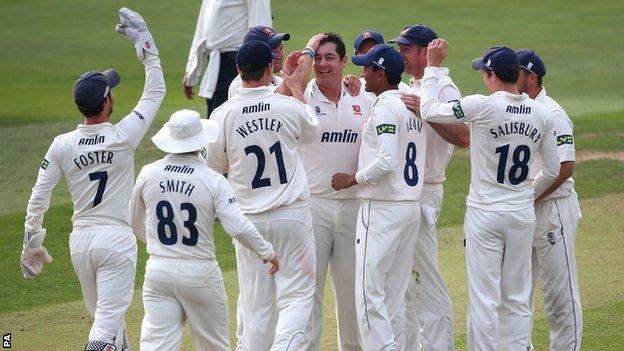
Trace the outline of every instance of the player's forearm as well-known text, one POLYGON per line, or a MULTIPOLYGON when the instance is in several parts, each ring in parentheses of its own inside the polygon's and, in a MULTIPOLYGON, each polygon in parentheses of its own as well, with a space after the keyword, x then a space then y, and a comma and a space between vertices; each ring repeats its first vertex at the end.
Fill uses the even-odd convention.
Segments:
POLYGON ((464 124, 453 124, 443 123, 429 122, 429 124, 436 132, 441 137, 446 141, 452 144, 462 148, 467 148, 470 144, 470 131, 468 126, 464 124))
POLYGON ((461 123, 456 115, 453 111, 451 103, 442 103, 438 101, 438 98, 436 88, 438 80, 439 68, 437 67, 426 67, 424 76, 423 76, 421 88, 420 113, 421 118, 428 122, 447 123, 461 123))
POLYGON ((24 225, 26 232, 37 232, 41 230, 45 212, 49 209, 51 195, 54 187, 58 183, 42 177, 40 173, 36 183, 32 190, 31 196, 28 203, 24 225))
POLYGON ((159 57, 155 55, 147 53, 144 62, 146 78, 143 93, 135 109, 139 112, 148 123, 152 122, 164 98, 166 91, 164 77, 159 57))
POLYGON ((395 157, 388 154, 378 154, 375 160, 370 164, 356 173, 355 177, 357 184, 369 184, 374 185, 378 183, 385 177, 391 173, 395 170, 398 163, 395 157))
MULTIPOLYGON (((535 202, 540 201, 545 198, 551 194, 561 186, 567 179, 571 177, 573 172, 574 162, 572 161, 566 161, 561 163, 559 174, 553 183, 545 190, 540 194, 536 193, 537 196, 535 202)), ((539 178, 541 177, 541 172, 536 178, 536 182, 540 182, 539 178)))
POLYGON ((265 240, 264 239, 252 223, 244 217, 241 212, 241 222, 234 226, 230 226, 230 222, 225 223, 221 217, 222 222, 227 233, 240 242, 245 247, 253 251, 262 259, 267 260, 271 260, 275 255, 272 245, 265 240))

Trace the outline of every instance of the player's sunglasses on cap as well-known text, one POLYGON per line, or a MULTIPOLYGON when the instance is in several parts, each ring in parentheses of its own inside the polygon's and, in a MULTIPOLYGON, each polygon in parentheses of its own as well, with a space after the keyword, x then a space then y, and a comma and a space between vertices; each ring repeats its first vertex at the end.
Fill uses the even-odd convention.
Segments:
POLYGON ((266 43, 258 40, 254 40, 245 43, 240 47, 237 53, 236 62, 240 70, 246 71, 249 70, 256 70, 264 68, 270 64, 272 60, 277 58, 277 57, 266 43))
POLYGON ((423 46, 427 46, 433 40, 438 38, 437 34, 433 30, 427 26, 422 24, 418 24, 414 25, 411 25, 404 28, 398 37, 387 42, 389 43, 393 43, 409 45, 413 45, 415 44, 423 46))
POLYGON ((367 40, 369 40, 373 41, 378 44, 384 44, 384 39, 381 33, 375 31, 369 30, 368 30, 361 32, 355 39, 353 44, 354 48, 354 52, 356 52, 357 53, 360 49, 361 45, 367 40))
POLYGON ((487 69, 496 73, 505 73, 512 69, 515 66, 519 66, 518 56, 515 51, 508 47, 504 46, 493 46, 481 57, 474 59, 472 63, 472 68, 475 70, 487 69))
POLYGON ((527 49, 520 49, 516 51, 518 57, 519 63, 521 68, 530 73, 536 74, 541 77, 545 76, 546 72, 545 66, 543 62, 539 56, 533 50, 527 49))
POLYGON ((109 94, 111 89, 119 84, 120 78, 116 71, 112 69, 108 69, 103 72, 89 71, 81 75, 75 83, 73 89, 75 103, 79 106, 90 108, 93 108, 101 105, 109 94))
POLYGON ((404 61, 403 59, 397 50, 385 44, 378 44, 364 55, 358 55, 352 56, 352 62, 358 66, 373 66, 382 69, 388 73, 397 75, 401 75, 404 70, 404 61))
POLYGON ((196 151, 217 140, 219 133, 219 127, 217 122, 211 120, 201 119, 199 112, 191 110, 185 109, 173 113, 170 118, 156 134, 151 139, 154 144, 161 150, 168 153, 183 153, 196 151))
POLYGON ((248 41, 258 40, 266 43, 270 46, 272 50, 279 48, 283 41, 288 41, 290 38, 290 34, 286 33, 280 33, 276 32, 273 28, 266 26, 256 26, 250 28, 243 39, 243 43, 250 42, 248 41))

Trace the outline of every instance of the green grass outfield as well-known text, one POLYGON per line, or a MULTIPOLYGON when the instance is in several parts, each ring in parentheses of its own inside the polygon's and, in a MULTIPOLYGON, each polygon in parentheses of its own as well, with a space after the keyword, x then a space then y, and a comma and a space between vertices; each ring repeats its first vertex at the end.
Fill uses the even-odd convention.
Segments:
MULTIPOLYGON (((73 129, 81 119, 73 104, 72 87, 74 80, 85 70, 115 67, 123 79, 116 91, 115 122, 137 102, 143 83, 143 71, 135 56, 131 43, 112 31, 118 7, 127 6, 144 14, 161 54, 168 92, 155 124, 147 135, 152 135, 173 111, 188 107, 204 112, 205 100, 185 101, 180 86, 200 1, 149 1, 3 0, 0 4, 0 192, 0 276, 5 283, 0 293, 0 332, 13 334, 13 350, 56 350, 79 349, 85 344, 91 321, 83 305, 79 285, 71 267, 67 245, 72 208, 65 184, 57 186, 44 224, 49 234, 45 244, 55 259, 35 281, 22 280, 18 263, 26 204, 43 154, 55 135, 73 129)), ((509 3, 486 1, 392 1, 378 2, 323 0, 301 2, 273 0, 274 27, 293 36, 286 44, 287 51, 303 46, 311 34, 326 30, 343 34, 349 50, 354 36, 363 29, 377 29, 388 38, 396 36, 407 23, 428 23, 450 42, 449 68, 463 94, 485 93, 479 74, 470 70, 470 61, 492 45, 504 43, 510 46, 534 48, 546 62, 548 73, 544 81, 550 95, 559 101, 574 120, 578 155, 583 155, 583 162, 577 162, 575 177, 584 215, 578 236, 577 251, 584 316, 583 350, 623 350, 624 282, 620 274, 624 267, 624 181, 624 67, 624 47, 618 44, 624 35, 624 4, 617 0, 596 2, 576 1, 530 1, 509 3)), ((448 169, 444 207, 440 221, 440 267, 452 293, 455 314, 457 349, 465 350, 466 285, 462 225, 469 174, 469 160, 464 150, 456 153, 448 169)), ((224 274, 232 315, 230 327, 234 328, 234 302, 238 290, 232 246, 220 227, 216 235, 218 259, 224 274)), ((140 293, 146 255, 141 245, 135 298, 127 319, 133 345, 137 348, 142 312, 140 293)), ((328 287, 323 350, 337 350, 331 291, 328 287)), ((547 349, 548 340, 546 316, 538 311, 534 339, 539 351, 547 349)), ((163 155, 145 138, 136 156, 136 168, 163 155)), ((182 349, 192 349, 187 332, 182 349)), ((354 73, 359 71, 350 64, 347 71, 354 73)))

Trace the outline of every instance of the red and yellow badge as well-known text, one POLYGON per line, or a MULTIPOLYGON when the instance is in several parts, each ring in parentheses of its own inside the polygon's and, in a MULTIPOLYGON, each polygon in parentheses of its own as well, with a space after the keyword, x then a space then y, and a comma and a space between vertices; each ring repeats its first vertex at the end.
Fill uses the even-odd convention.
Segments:
POLYGON ((353 114, 356 115, 360 115, 361 117, 362 113, 361 110, 361 106, 356 104, 357 105, 352 105, 353 110, 353 114))

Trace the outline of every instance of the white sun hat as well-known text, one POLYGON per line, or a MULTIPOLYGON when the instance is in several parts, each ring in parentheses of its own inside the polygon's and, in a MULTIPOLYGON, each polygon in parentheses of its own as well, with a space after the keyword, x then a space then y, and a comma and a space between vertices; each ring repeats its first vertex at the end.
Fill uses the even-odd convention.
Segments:
POLYGON ((168 153, 183 153, 196 151, 217 140, 219 133, 219 129, 218 124, 214 121, 204 119, 200 119, 200 114, 196 111, 185 109, 173 113, 170 118, 156 134, 151 139, 154 144, 161 150, 168 153))

